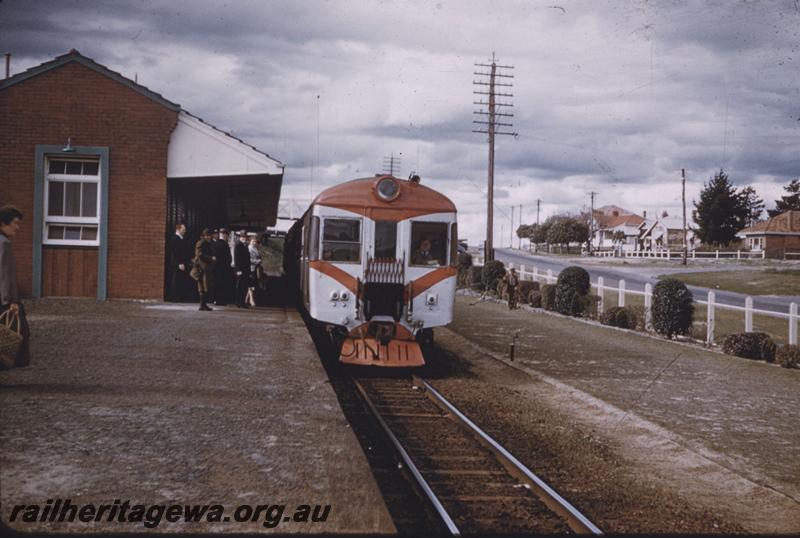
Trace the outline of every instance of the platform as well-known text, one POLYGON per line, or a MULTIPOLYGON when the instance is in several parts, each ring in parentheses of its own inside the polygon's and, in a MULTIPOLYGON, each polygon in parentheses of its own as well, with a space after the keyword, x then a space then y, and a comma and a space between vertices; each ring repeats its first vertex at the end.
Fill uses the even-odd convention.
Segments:
POLYGON ((196 305, 52 299, 27 303, 32 331, 32 367, 0 372, 0 500, 3 523, 23 532, 166 532, 393 533, 394 527, 361 449, 342 412, 299 314, 288 308, 240 309, 229 307, 198 313, 196 305), (23 511, 9 524, 14 505, 40 505, 56 499, 69 499, 72 505, 134 504, 153 505, 221 505, 229 521, 169 522, 165 512, 155 529, 102 516, 94 522, 22 522, 23 511), (299 505, 331 505, 325 522, 293 521, 299 505), (242 505, 286 505, 281 518, 277 508, 263 510, 254 522, 235 522, 234 512, 242 505), (264 526, 268 517, 276 526, 264 526))

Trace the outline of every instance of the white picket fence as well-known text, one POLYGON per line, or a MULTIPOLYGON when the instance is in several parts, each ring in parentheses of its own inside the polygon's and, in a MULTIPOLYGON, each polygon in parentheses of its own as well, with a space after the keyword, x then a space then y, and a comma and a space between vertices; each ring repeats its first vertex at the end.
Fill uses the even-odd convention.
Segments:
MULTIPOLYGON (((613 257, 636 258, 661 259, 672 260, 682 259, 683 254, 682 250, 661 249, 653 250, 624 251, 608 250, 596 251, 592 254, 596 257, 613 257)), ((765 259, 765 251, 743 251, 739 250, 733 251, 705 251, 689 250, 686 257, 691 260, 702 259, 765 259)))
MULTIPOLYGON (((788 313, 754 309, 752 297, 746 297, 744 306, 739 306, 717 303, 715 299, 715 292, 709 290, 707 300, 694 300, 695 304, 706 305, 706 343, 711 346, 715 341, 715 313, 717 308, 744 312, 744 332, 753 332, 753 315, 756 314, 788 320, 788 344, 797 345, 798 305, 791 301, 788 313)), ((645 324, 650 328, 652 317, 652 287, 651 283, 645 283, 645 291, 630 290, 626 289, 626 281, 621 279, 617 287, 605 285, 603 277, 598 277, 596 282, 591 283, 600 299, 598 305, 598 315, 603 313, 605 309, 605 291, 617 291, 617 306, 625 307, 625 297, 628 293, 644 297, 645 324)), ((555 284, 558 276, 554 275, 551 268, 541 272, 535 265, 527 266, 523 263, 517 267, 512 263, 507 263, 506 268, 518 268, 520 280, 542 281, 549 284, 555 284)), ((477 256, 474 260, 475 266, 483 266, 483 260, 477 256)))

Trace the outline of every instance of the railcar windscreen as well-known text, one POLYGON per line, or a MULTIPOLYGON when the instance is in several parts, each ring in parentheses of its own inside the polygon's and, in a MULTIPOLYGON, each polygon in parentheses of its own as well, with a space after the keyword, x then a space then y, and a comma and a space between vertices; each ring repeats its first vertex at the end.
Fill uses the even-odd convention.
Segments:
POLYGON ((377 259, 396 259, 397 228, 397 223, 392 221, 376 221, 375 226, 375 246, 374 257, 377 259))
POLYGON ((323 256, 323 260, 342 262, 356 263, 360 262, 361 242, 361 221, 356 219, 325 218, 323 228, 323 239, 322 244, 323 256))
POLYGON ((412 222, 411 229, 411 265, 422 266, 443 266, 447 265, 448 227, 448 223, 430 222, 412 222))

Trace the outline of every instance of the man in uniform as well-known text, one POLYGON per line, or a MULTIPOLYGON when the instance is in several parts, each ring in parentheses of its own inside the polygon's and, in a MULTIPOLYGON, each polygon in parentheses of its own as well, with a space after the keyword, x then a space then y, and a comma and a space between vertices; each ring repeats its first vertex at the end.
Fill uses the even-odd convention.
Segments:
POLYGON ((220 228, 218 234, 218 238, 212 242, 213 250, 216 261, 214 275, 214 304, 220 306, 228 304, 233 297, 234 279, 232 264, 232 257, 229 242, 229 234, 227 228, 220 228))
POLYGON ((517 308, 516 299, 517 301, 517 288, 519 281, 515 268, 511 268, 502 279, 506 286, 506 290, 508 294, 508 305, 509 309, 513 309, 517 308))
POLYGON ((242 230, 237 233, 237 241, 234 250, 234 264, 236 276, 236 289, 235 291, 236 305, 241 308, 248 308, 245 299, 249 287, 250 273, 250 267, 251 263, 247 234, 246 230, 242 230))
POLYGON ((432 265, 436 264, 436 260, 433 257, 431 250, 432 247, 429 239, 423 239, 420 244, 419 248, 412 257, 412 265, 432 265))
POLYGON ((170 241, 170 270, 171 274, 170 285, 170 300, 178 302, 184 301, 190 298, 191 292, 191 279, 189 274, 192 267, 192 251, 191 246, 186 237, 186 225, 178 222, 175 226, 175 232, 170 241))
POLYGON ((204 229, 201 234, 201 238, 196 242, 195 249, 194 266, 190 275, 197 281, 198 290, 200 297, 200 310, 208 311, 212 310, 207 304, 210 294, 213 293, 215 260, 211 238, 211 231, 208 229, 204 229))

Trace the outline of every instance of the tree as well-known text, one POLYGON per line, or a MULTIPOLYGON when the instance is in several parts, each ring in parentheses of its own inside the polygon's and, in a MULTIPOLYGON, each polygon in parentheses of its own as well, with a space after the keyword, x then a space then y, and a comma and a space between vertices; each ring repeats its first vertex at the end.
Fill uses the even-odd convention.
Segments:
POLYGON ((612 244, 623 243, 625 242, 626 237, 624 231, 620 230, 618 230, 613 232, 612 237, 612 244))
POLYGON ((784 189, 789 195, 781 197, 781 200, 776 200, 776 206, 774 210, 768 210, 769 217, 774 217, 788 210, 800 210, 800 178, 792 180, 784 189))
POLYGON ((573 236, 572 223, 568 217, 562 216, 549 217, 548 221, 552 220, 550 223, 547 233, 547 243, 552 244, 566 245, 567 247, 573 236))
POLYGON ((744 227, 747 210, 743 202, 741 194, 737 192, 722 169, 704 185, 699 202, 694 202, 696 210, 694 219, 698 227, 697 234, 702 242, 717 246, 729 244, 735 237, 736 233, 744 227))
POLYGON ((533 243, 538 244, 547 242, 547 234, 549 227, 546 222, 545 224, 535 224, 531 225, 530 238, 533 243))
POLYGON ((570 218, 571 241, 582 243, 588 243, 589 237, 589 227, 588 223, 579 218, 570 218))
POLYGON ((764 201, 759 198, 755 190, 752 186, 747 186, 741 190, 739 194, 742 200, 745 212, 744 223, 744 227, 748 227, 759 221, 764 209, 764 201))

